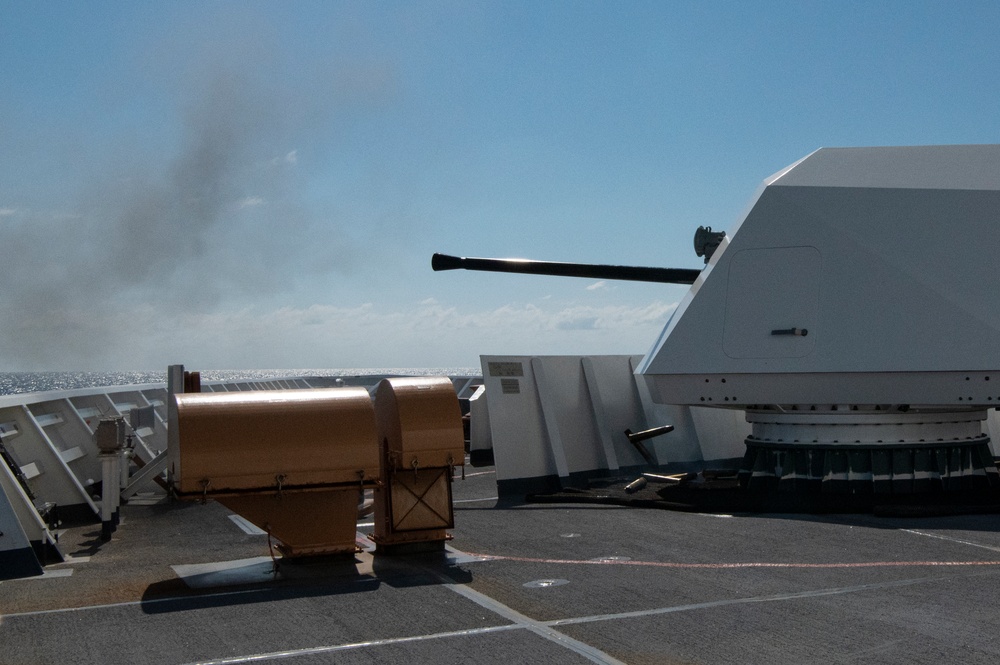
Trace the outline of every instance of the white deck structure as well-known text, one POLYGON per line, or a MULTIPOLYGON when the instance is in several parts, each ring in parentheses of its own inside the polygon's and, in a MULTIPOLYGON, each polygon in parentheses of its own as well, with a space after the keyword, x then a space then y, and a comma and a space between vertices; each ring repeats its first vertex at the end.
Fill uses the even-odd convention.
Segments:
POLYGON ((760 404, 893 404, 990 407, 1000 403, 1000 291, 996 287, 996 258, 1000 249, 1000 145, 821 149, 765 180, 743 219, 732 229, 638 368, 661 403, 736 406, 760 404), (806 330, 808 334, 780 334, 794 329, 806 330))

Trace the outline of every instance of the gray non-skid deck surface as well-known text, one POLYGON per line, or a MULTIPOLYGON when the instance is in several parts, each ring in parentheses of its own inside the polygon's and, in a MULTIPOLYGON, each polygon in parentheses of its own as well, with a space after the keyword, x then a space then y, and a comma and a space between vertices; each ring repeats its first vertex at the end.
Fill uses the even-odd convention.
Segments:
POLYGON ((1000 657, 1000 516, 986 515, 909 520, 860 516, 723 516, 583 505, 497 505, 493 474, 470 468, 468 480, 455 482, 456 526, 449 556, 389 558, 360 554, 354 563, 284 567, 278 581, 252 559, 266 554, 266 537, 243 533, 220 505, 126 506, 124 522, 110 544, 97 541, 98 526, 75 529, 63 535, 64 550, 89 560, 49 567, 47 577, 0 583, 0 662, 7 664, 255 662, 324 663, 862 663, 996 663, 1000 657), (246 560, 249 579, 236 576, 237 585, 192 588, 178 577, 196 565, 246 560))

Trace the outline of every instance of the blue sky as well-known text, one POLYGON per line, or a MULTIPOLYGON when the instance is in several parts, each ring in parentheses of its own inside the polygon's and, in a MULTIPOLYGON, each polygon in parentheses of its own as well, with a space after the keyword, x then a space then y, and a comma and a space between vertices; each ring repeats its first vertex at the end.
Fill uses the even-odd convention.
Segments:
POLYGON ((820 147, 1000 142, 1000 4, 993 2, 295 2, 0 2, 0 371, 159 369, 174 362, 197 368, 477 367, 480 354, 645 353, 686 289, 678 286, 463 272, 432 273, 431 253, 698 268, 691 240, 698 225, 729 229, 764 178, 820 147))

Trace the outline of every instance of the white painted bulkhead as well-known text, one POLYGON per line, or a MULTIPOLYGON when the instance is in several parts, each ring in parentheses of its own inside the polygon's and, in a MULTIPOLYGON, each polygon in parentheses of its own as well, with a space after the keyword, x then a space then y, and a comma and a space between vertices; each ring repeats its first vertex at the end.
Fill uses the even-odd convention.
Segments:
POLYGON ((633 369, 642 356, 613 356, 481 356, 489 425, 500 495, 514 496, 574 485, 590 477, 629 472, 648 465, 640 452, 627 440, 625 429, 635 432, 662 425, 673 425, 675 431, 643 442, 659 467, 680 469, 732 462, 743 455, 743 440, 750 431, 741 411, 656 404, 633 369))

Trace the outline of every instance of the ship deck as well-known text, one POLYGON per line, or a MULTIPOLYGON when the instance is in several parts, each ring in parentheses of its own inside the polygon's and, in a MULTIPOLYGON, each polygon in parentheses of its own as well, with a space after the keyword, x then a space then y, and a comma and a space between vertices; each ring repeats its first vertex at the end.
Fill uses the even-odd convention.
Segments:
MULTIPOLYGON (((908 519, 855 515, 712 514, 580 504, 510 504, 497 501, 495 477, 490 468, 471 469, 454 486, 456 525, 446 552, 402 557, 361 552, 351 560, 303 564, 281 563, 275 575, 265 536, 244 532, 221 504, 131 503, 123 507, 122 522, 109 543, 100 541, 100 524, 71 528, 61 534, 60 545, 71 560, 47 567, 44 576, 0 582, 0 661, 7 664, 142 663, 552 663, 995 663, 1000 657, 997 622, 1000 617, 1000 516, 993 514, 908 519)), ((371 546, 362 536, 371 527, 359 524, 359 544, 371 546)))

